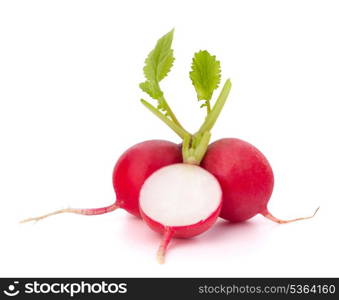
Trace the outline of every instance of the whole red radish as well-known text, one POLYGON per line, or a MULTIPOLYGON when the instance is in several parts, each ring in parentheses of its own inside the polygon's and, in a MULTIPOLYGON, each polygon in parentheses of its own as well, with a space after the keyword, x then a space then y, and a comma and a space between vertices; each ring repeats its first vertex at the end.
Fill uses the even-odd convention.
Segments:
POLYGON ((24 220, 21 222, 36 221, 52 215, 68 212, 85 215, 97 215, 106 213, 121 208, 136 216, 140 216, 138 199, 140 190, 145 180, 149 176, 155 171, 165 166, 182 162, 182 156, 180 147, 176 144, 165 140, 149 140, 137 144, 131 147, 123 153, 115 165, 112 178, 114 189, 116 193, 116 199, 115 203, 107 207, 86 209, 77 209, 71 208, 63 209, 38 217, 24 220))
POLYGON ((239 139, 233 138, 225 138, 216 141, 209 146, 205 156, 200 165, 213 174, 218 180, 221 186, 223 193, 223 202, 220 217, 232 222, 240 222, 249 219, 258 214, 262 215, 277 223, 285 223, 310 218, 310 217, 294 219, 295 220, 281 220, 274 217, 267 209, 267 205, 272 193, 274 184, 274 177, 272 169, 268 161, 265 157, 259 150, 249 143, 239 139))
POLYGON ((209 229, 215 222, 220 212, 222 201, 222 194, 220 185, 214 176, 199 166, 187 164, 175 164, 160 169, 152 174, 145 182, 140 193, 140 213, 145 222, 155 231, 163 234, 163 241, 158 251, 158 261, 163 264, 166 249, 172 237, 189 238, 202 233, 209 229))

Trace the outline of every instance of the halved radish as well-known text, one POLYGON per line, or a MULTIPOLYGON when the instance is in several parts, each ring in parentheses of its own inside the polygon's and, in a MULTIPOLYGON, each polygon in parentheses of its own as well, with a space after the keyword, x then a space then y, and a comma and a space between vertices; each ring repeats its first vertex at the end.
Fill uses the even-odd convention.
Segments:
POLYGON ((195 236, 202 233, 210 228, 215 222, 220 212, 222 200, 222 193, 221 188, 216 178, 210 173, 198 166, 187 164, 175 164, 161 168, 153 173, 144 183, 141 189, 139 201, 140 209, 140 213, 145 222, 154 230, 163 234, 163 240, 158 251, 158 259, 159 263, 163 263, 166 249, 172 237, 187 238, 195 236))

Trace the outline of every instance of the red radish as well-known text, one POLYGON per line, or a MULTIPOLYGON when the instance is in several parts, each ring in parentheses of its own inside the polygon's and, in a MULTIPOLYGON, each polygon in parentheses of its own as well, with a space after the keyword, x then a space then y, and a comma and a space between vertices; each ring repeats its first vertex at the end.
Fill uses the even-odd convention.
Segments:
POLYGON ((170 73, 174 60, 172 42, 174 30, 172 30, 158 40, 154 48, 147 56, 143 70, 146 79, 138 85, 150 98, 149 102, 141 98, 141 103, 170 128, 181 138, 182 144, 178 145, 167 141, 153 140, 140 143, 130 148, 120 157, 113 171, 113 183, 117 201, 108 207, 88 209, 62 209, 40 217, 27 219, 22 222, 42 219, 49 216, 66 212, 88 215, 102 214, 121 208, 136 216, 140 216, 153 230, 163 235, 163 240, 158 251, 158 261, 163 264, 168 245, 172 238, 189 238, 205 232, 214 224, 219 216, 232 222, 244 221, 259 213, 277 223, 286 223, 309 218, 301 218, 285 221, 276 218, 269 213, 267 205, 273 189, 274 179, 272 170, 267 160, 261 152, 249 143, 236 139, 222 139, 210 145, 211 131, 219 116, 228 97, 232 85, 229 79, 223 85, 213 105, 212 100, 213 93, 219 86, 221 79, 221 71, 220 62, 206 50, 199 51, 194 54, 189 75, 196 92, 201 108, 206 108, 206 117, 198 130, 193 135, 183 127, 169 105, 159 83, 170 73), (150 101, 156 101, 154 106, 150 101))
POLYGON ((85 215, 97 215, 106 213, 121 208, 136 216, 140 216, 138 202, 140 189, 147 177, 160 168, 165 166, 182 162, 182 156, 180 147, 176 144, 165 140, 150 140, 136 144, 124 152, 116 163, 113 173, 113 184, 116 194, 116 202, 109 206, 101 208, 81 209, 75 209, 71 208, 63 209, 38 217, 24 220, 21 222, 37 221, 52 215, 68 212, 85 215))
POLYGON ((313 216, 288 220, 280 220, 273 216, 267 209, 267 204, 273 191, 274 179, 273 173, 269 162, 261 152, 251 144, 236 138, 225 138, 214 142, 209 146, 206 154, 201 164, 201 166, 214 175, 218 180, 221 186, 223 193, 223 205, 221 210, 220 217, 232 222, 240 222, 249 219, 258 214, 260 214, 273 221, 279 223, 286 223, 311 218, 313 216))
POLYGON ((189 238, 202 233, 210 228, 215 222, 220 212, 222 201, 222 194, 220 185, 214 176, 199 166, 187 164, 175 164, 160 169, 152 174, 145 182, 141 190, 139 200, 141 216, 148 225, 155 231, 163 234, 163 240, 158 251, 158 262, 163 263, 167 247, 172 237, 185 238, 189 238))

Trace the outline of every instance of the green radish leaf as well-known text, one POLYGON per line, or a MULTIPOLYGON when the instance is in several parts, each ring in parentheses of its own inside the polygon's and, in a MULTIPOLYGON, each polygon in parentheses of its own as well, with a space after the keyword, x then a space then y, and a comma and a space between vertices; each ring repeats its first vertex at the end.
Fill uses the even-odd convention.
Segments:
POLYGON ((155 107, 144 100, 141 100, 143 104, 171 128, 182 138, 191 134, 185 130, 178 120, 167 102, 159 85, 160 81, 165 78, 170 71, 174 61, 172 45, 174 30, 173 29, 158 40, 153 50, 148 55, 145 61, 145 65, 143 69, 146 79, 147 80, 139 84, 139 87, 153 99, 157 100, 157 106, 155 107))
POLYGON ((196 52, 193 58, 192 63, 191 71, 189 74, 197 94, 198 100, 204 100, 206 101, 204 106, 210 106, 209 103, 210 99, 212 98, 213 92, 218 86, 220 82, 221 77, 221 73, 220 62, 216 58, 216 57, 211 55, 207 50, 196 52))
POLYGON ((139 87, 152 98, 155 99, 159 99, 163 96, 163 92, 160 90, 159 85, 152 81, 146 81, 139 84, 139 87))
POLYGON ((165 77, 166 77, 170 70, 174 62, 173 51, 171 48, 173 37, 174 29, 173 29, 157 41, 155 48, 150 52, 145 61, 145 65, 143 69, 145 77, 148 81, 159 82, 165 77))

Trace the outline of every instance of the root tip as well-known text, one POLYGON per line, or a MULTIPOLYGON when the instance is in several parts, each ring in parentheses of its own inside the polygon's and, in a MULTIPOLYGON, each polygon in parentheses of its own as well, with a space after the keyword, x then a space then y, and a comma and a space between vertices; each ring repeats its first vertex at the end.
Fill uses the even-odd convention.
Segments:
POLYGON ((270 213, 267 209, 263 212, 261 214, 266 218, 274 222, 279 224, 283 224, 290 223, 298 221, 310 219, 314 217, 318 211, 320 207, 318 207, 313 214, 313 215, 306 217, 300 217, 295 219, 287 220, 282 220, 277 218, 270 213))
POLYGON ((159 264, 164 264, 165 260, 165 254, 163 250, 161 249, 160 248, 157 254, 157 260, 159 264))
POLYGON ((30 218, 26 219, 19 221, 19 224, 22 224, 34 221, 36 222, 40 220, 41 219, 35 218, 30 218))
POLYGON ((315 211, 312 217, 316 215, 320 208, 320 205, 315 211))

